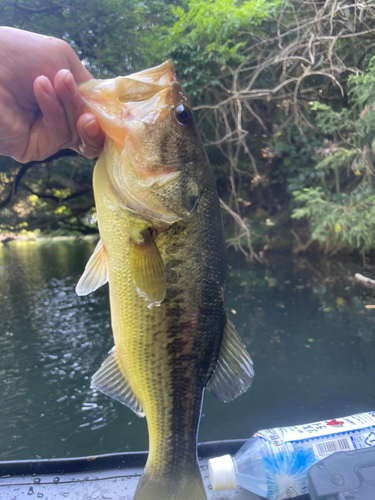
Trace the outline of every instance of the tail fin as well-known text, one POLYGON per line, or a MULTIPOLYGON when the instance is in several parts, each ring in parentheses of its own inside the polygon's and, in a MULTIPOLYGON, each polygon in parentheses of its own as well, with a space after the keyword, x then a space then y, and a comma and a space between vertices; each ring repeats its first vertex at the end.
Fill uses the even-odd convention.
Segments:
POLYGON ((196 465, 194 469, 183 474, 170 475, 166 476, 155 476, 146 470, 140 479, 135 493, 134 500, 207 500, 207 497, 198 465, 196 465))

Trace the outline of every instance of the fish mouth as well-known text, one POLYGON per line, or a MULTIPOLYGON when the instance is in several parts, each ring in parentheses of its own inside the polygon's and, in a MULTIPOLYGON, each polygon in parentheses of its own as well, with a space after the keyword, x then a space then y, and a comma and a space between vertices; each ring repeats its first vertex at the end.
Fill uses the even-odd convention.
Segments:
MULTIPOLYGON (((179 220, 187 220, 196 207, 197 198, 194 192, 188 201, 178 185, 185 182, 183 171, 185 166, 191 161, 194 147, 192 140, 183 141, 173 110, 189 100, 177 81, 172 61, 169 60, 160 65, 128 76, 105 80, 92 80, 78 86, 87 109, 95 115, 106 135, 104 155, 112 160, 107 164, 108 175, 120 207, 142 217, 160 221, 171 224, 179 220), (174 142, 172 148, 168 134, 172 134, 174 142), (177 199, 182 194, 184 201, 177 199)), ((180 112, 180 123, 183 116, 180 112)))
POLYGON ((177 81, 173 63, 170 59, 155 67, 148 69, 135 73, 129 76, 129 78, 147 83, 155 84, 161 86, 168 86, 177 81))
POLYGON ((161 109, 172 105, 179 100, 188 100, 176 78, 173 64, 170 59, 160 65, 128 76, 104 80, 90 80, 77 86, 84 102, 84 111, 94 113, 106 135, 116 141, 122 143, 125 139, 127 128, 126 121, 135 117, 154 123, 160 118, 161 109))
POLYGON ((111 101, 122 104, 127 103, 134 103, 148 100, 163 89, 169 87, 177 81, 173 63, 170 59, 158 66, 126 76, 121 76, 116 78, 103 80, 97 80, 93 79, 78 85, 79 90, 83 99, 88 103, 111 101))

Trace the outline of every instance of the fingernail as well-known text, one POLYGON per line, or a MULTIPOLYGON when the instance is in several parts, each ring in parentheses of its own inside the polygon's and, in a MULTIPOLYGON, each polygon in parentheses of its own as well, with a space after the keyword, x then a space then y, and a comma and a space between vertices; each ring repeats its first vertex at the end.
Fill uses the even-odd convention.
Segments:
POLYGON ((96 119, 92 119, 83 127, 87 135, 92 138, 96 137, 100 131, 99 126, 96 119))
POLYGON ((52 97, 53 97, 56 95, 52 85, 50 81, 47 77, 43 76, 40 79, 40 83, 42 87, 44 92, 48 95, 52 97))
POLYGON ((78 89, 77 87, 73 76, 72 73, 68 72, 66 76, 65 76, 63 80, 66 87, 70 94, 74 97, 76 97, 78 93, 78 89))

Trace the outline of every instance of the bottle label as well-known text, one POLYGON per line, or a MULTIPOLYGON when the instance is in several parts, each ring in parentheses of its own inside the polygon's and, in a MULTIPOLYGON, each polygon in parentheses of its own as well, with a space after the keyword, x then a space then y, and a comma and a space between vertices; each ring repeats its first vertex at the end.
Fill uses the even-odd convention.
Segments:
POLYGON ((375 446, 375 428, 374 428, 368 432, 353 433, 349 432, 347 435, 341 434, 337 438, 326 440, 319 440, 319 442, 312 442, 312 447, 315 455, 318 460, 322 459, 338 451, 348 451, 375 446))
POLYGON ((301 495, 307 493, 307 473, 311 465, 337 451, 348 451, 368 447, 375 446, 375 412, 369 412, 346 417, 303 425, 285 428, 265 429, 253 435, 268 442, 268 452, 262 459, 267 481, 267 498, 274 500, 281 500, 301 495))
POLYGON ((261 430, 254 436, 259 436, 267 440, 274 446, 281 446, 287 443, 337 434, 343 432, 354 431, 368 427, 375 426, 375 412, 368 412, 346 417, 307 424, 295 426, 261 430))
POLYGON ((343 451, 349 451, 355 449, 349 437, 343 437, 330 440, 326 440, 315 443, 312 443, 313 450, 316 458, 319 460, 324 458, 336 452, 343 451))

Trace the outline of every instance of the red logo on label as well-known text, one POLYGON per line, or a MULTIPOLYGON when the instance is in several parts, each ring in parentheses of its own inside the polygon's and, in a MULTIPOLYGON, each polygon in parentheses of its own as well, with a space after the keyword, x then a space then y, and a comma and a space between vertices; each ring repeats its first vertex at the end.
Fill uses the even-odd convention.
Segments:
POLYGON ((326 424, 329 426, 340 426, 344 425, 344 422, 342 421, 338 421, 334 419, 329 421, 326 424))

